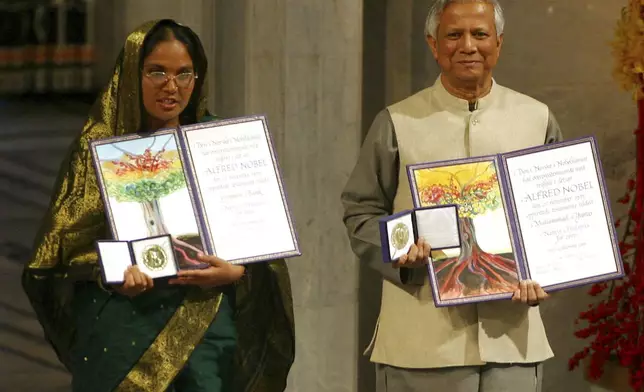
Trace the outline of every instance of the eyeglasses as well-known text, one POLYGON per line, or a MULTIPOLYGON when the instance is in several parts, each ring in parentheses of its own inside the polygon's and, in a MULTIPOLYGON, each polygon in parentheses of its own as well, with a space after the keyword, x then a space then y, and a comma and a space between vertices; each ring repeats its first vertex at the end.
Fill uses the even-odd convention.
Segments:
POLYGON ((192 72, 184 72, 180 74, 176 75, 169 75, 162 71, 153 71, 145 74, 156 87, 160 87, 166 84, 171 80, 174 80, 176 84, 179 88, 185 88, 189 87, 193 80, 199 77, 192 72))

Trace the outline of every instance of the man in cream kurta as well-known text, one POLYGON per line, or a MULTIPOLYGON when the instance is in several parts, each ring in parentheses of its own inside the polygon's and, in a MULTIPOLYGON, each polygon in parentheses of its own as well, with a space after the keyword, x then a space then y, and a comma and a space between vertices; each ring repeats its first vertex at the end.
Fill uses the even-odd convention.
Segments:
MULTIPOLYGON (((541 363, 553 356, 536 302, 530 304, 502 301, 438 308, 434 306, 426 268, 421 263, 413 268, 384 264, 381 253, 378 218, 413 207, 406 166, 411 164, 501 153, 561 140, 561 133, 554 117, 545 104, 496 83, 488 71, 497 63, 495 58, 490 61, 491 44, 474 41, 483 21, 498 31, 503 29, 493 17, 501 12, 497 2, 454 3, 444 0, 439 2, 428 18, 429 29, 433 20, 439 20, 437 32, 428 31, 430 46, 442 69, 441 75, 432 86, 384 110, 377 115, 362 147, 358 161, 342 195, 345 212, 344 219, 354 251, 359 258, 381 272, 384 278, 380 314, 372 342, 367 351, 377 366, 378 392, 419 391, 483 392, 494 391, 540 391, 541 363), (472 96, 467 95, 468 77, 475 80, 472 96), (440 37, 443 29, 449 41, 441 48, 440 37), (480 78, 476 80, 476 61, 481 58, 480 78), (449 35, 454 31, 462 33, 461 44, 454 42, 460 39, 449 35), (463 66, 453 64, 463 58, 467 60, 463 66)), ((542 292, 538 284, 531 282, 529 288, 542 292)), ((525 282, 515 295, 525 295, 525 282)), ((491 39, 502 40, 502 35, 491 33, 491 39)))

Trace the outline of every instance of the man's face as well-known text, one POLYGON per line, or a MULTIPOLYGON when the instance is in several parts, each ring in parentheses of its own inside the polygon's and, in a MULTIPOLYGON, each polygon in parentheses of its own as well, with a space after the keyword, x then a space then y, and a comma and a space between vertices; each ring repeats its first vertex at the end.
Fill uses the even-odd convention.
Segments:
POLYGON ((491 72, 498 60, 503 36, 497 38, 494 17, 494 7, 486 2, 473 1, 462 3, 452 3, 447 6, 440 17, 437 33, 437 38, 427 37, 428 44, 443 73, 451 83, 457 85, 479 83, 491 77, 491 72))

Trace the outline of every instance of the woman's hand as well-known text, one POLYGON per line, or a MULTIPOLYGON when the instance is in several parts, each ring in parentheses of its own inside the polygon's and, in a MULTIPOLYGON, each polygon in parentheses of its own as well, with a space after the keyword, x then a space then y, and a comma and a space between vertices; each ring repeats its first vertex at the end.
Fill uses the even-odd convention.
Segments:
POLYGON ((196 285, 204 288, 208 288, 227 285, 235 282, 241 278, 245 271, 245 267, 241 265, 237 265, 231 264, 215 256, 199 254, 197 260, 210 264, 210 266, 204 269, 182 270, 178 272, 178 278, 170 280, 171 284, 184 284, 196 285))
POLYGON ((122 285, 112 286, 117 293, 130 297, 134 297, 153 287, 153 281, 151 277, 140 271, 137 266, 129 266, 124 273, 124 282, 122 285))

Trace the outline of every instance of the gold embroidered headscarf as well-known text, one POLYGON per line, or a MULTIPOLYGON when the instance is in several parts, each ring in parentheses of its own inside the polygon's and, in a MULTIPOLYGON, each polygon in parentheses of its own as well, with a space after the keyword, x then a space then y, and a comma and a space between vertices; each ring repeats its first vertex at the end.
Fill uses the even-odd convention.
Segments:
MULTIPOLYGON (((100 277, 94 243, 97 239, 109 237, 104 210, 88 145, 91 140, 140 131, 144 113, 141 98, 141 55, 145 38, 160 21, 152 21, 144 24, 129 35, 119 56, 111 79, 91 109, 87 122, 75 140, 62 165, 53 196, 35 243, 33 256, 24 268, 23 287, 43 328, 45 336, 54 348, 61 361, 69 368, 69 349, 74 337, 74 322, 70 309, 74 281, 98 281, 100 277)), ((284 389, 287 375, 294 358, 294 329, 290 285, 287 269, 283 260, 248 266, 246 275, 237 286, 237 300, 236 321, 238 333, 238 347, 236 377, 236 389, 248 391, 278 391, 284 389)), ((202 67, 190 103, 186 109, 195 113, 189 113, 195 122, 206 115, 206 58, 198 37, 192 33, 197 43, 198 56, 202 56, 202 67)))

